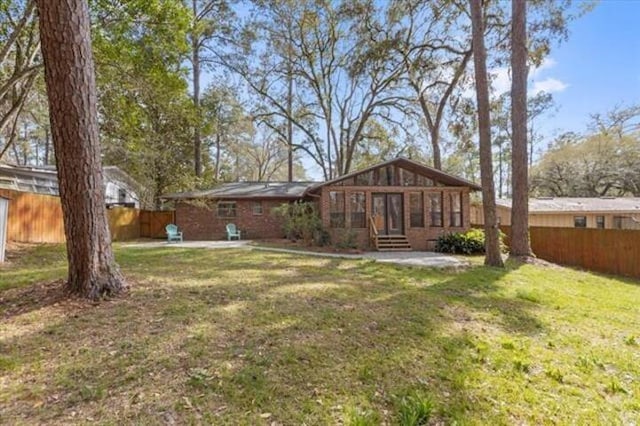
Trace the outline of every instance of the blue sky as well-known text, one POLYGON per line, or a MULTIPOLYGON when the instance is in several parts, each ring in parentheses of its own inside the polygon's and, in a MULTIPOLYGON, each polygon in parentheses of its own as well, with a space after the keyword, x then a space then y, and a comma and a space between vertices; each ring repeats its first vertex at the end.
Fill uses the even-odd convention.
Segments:
POLYGON ((533 86, 538 82, 547 82, 553 90, 554 99, 559 109, 555 115, 547 118, 541 125, 546 135, 550 137, 562 131, 584 132, 589 120, 589 115, 593 113, 605 113, 617 105, 640 104, 640 0, 602 0, 595 9, 572 23, 568 40, 552 50, 547 66, 531 75, 533 86))

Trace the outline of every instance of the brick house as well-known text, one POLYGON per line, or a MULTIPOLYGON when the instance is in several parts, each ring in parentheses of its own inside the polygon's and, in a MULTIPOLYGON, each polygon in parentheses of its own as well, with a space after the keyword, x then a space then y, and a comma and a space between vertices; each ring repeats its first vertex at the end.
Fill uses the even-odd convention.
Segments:
POLYGON ((225 224, 232 222, 243 232, 243 239, 283 238, 282 220, 271 213, 273 208, 283 203, 302 200, 316 202, 323 226, 329 233, 334 244, 348 239, 365 249, 430 250, 438 236, 445 233, 462 231, 470 228, 469 193, 481 187, 471 182, 404 158, 398 158, 324 182, 263 183, 249 182, 228 183, 210 190, 175 194, 163 197, 176 201, 176 223, 184 233, 185 239, 222 239, 226 237, 225 224))

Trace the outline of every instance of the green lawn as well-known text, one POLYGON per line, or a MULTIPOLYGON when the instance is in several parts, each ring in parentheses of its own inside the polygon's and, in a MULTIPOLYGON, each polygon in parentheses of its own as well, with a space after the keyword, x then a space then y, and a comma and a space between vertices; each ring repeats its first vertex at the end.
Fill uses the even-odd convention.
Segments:
POLYGON ((174 423, 295 425, 300 424, 414 424, 430 415, 430 424, 634 424, 640 417, 640 283, 561 268, 526 265, 501 270, 475 266, 464 272, 420 270, 365 262, 236 250, 117 248, 117 257, 132 287, 126 296, 95 305, 77 300, 60 299, 57 286, 66 271, 63 247, 40 246, 26 250, 10 266, 0 269, 0 424, 59 423, 155 424, 174 423))

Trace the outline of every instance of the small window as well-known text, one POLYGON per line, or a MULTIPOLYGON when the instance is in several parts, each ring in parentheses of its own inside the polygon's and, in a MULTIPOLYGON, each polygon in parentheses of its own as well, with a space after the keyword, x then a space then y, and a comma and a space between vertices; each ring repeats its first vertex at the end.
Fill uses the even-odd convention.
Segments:
POLYGON ((462 227, 462 194, 458 192, 454 192, 449 194, 450 200, 450 227, 462 227))
POLYGON ((118 189, 118 203, 125 203, 126 201, 127 193, 125 189, 118 189))
POLYGON ((605 217, 603 216, 596 216, 596 228, 600 229, 604 229, 605 227, 605 217))
POLYGON ((429 195, 430 217, 431 221, 430 225, 433 227, 443 227, 442 212, 442 193, 433 193, 429 195))
POLYGON ((221 218, 236 218, 236 202, 218 202, 217 207, 217 216, 221 218))
POLYGON ((351 228, 366 228, 365 201, 365 192, 355 192, 350 195, 351 204, 350 202, 351 228))
POLYGON ((261 201, 254 201, 252 205, 252 211, 254 216, 258 216, 263 215, 263 206, 261 201))
POLYGON ((574 227, 579 228, 586 228, 587 226, 587 221, 586 216, 575 216, 574 219, 574 227))
POLYGON ((329 191, 330 203, 330 228, 345 228, 345 197, 344 192, 340 191, 329 191))

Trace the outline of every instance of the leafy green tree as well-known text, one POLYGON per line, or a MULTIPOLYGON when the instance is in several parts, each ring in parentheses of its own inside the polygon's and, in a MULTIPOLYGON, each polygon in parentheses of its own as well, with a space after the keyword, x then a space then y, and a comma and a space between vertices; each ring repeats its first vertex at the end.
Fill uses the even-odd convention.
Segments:
POLYGON ((532 171, 532 193, 541 196, 581 197, 620 196, 631 195, 640 197, 640 131, 620 136, 613 134, 596 134, 570 141, 563 139, 543 155, 532 171))
POLYGON ((189 63, 191 67, 192 90, 192 97, 197 119, 194 123, 193 134, 193 144, 194 170, 196 177, 201 177, 203 172, 202 127, 207 124, 202 121, 201 100, 201 91, 203 71, 212 70, 217 62, 218 51, 224 43, 228 40, 233 28, 235 16, 227 1, 223 0, 183 0, 183 4, 188 8, 190 21, 188 35, 190 52, 189 57, 189 63))
POLYGON ((164 0, 142 0, 126 1, 96 0, 92 4, 94 43, 94 53, 97 65, 97 82, 100 93, 99 106, 101 130, 104 142, 104 155, 107 162, 121 167, 141 183, 148 191, 145 195, 146 204, 153 204, 162 193, 196 186, 193 170, 193 148, 191 136, 196 117, 188 94, 185 72, 182 66, 188 52, 187 37, 189 13, 179 2, 164 0))

